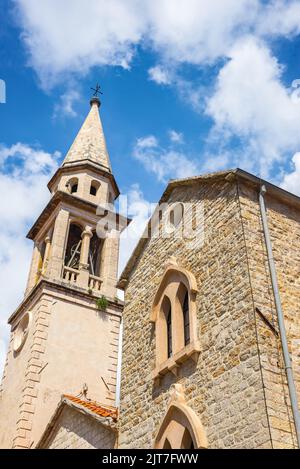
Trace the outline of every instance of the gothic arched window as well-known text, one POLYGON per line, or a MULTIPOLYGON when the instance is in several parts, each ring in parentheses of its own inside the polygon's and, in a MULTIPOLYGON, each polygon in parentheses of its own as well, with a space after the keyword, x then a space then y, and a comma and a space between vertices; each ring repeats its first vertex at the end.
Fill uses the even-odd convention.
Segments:
POLYGON ((100 182, 95 180, 94 179, 91 183, 90 188, 90 195, 96 196, 99 188, 100 186, 100 182))
POLYGON ((76 193, 77 193, 78 189, 78 179, 79 178, 75 177, 69 180, 66 185, 67 188, 71 194, 76 193))
POLYGON ((195 362, 198 357, 200 349, 197 336, 196 311, 196 305, 195 300, 197 291, 197 287, 195 277, 189 272, 175 265, 170 265, 166 270, 156 294, 153 303, 151 317, 151 321, 155 323, 156 339, 156 367, 153 373, 154 379, 158 379, 169 371, 176 374, 178 369, 187 359, 192 358, 195 362))
POLYGON ((183 435, 181 443, 181 448, 179 449, 195 449, 194 442, 192 438, 191 434, 188 428, 186 428, 183 435))
POLYGON ((172 317, 171 304, 170 304, 168 313, 167 314, 167 355, 169 359, 172 355, 172 317))
POLYGON ((79 269, 80 255, 81 245, 82 241, 81 236, 82 232, 82 228, 78 225, 72 222, 70 225, 68 238, 65 255, 65 266, 75 269, 79 269))
POLYGON ((169 298, 166 294, 161 302, 158 320, 159 324, 159 329, 157 339, 159 341, 158 354, 158 361, 163 362, 170 358, 173 352, 172 341, 172 312, 171 303, 169 298))
POLYGON ((184 338, 184 344, 187 345, 190 343, 190 327, 189 308, 189 299, 187 290, 184 297, 183 306, 183 318, 184 338))
POLYGON ((93 235, 90 241, 89 252, 89 256, 88 260, 89 266, 89 271, 92 275, 99 276, 100 276, 101 266, 101 257, 103 245, 103 239, 99 238, 96 232, 93 232, 93 235))
POLYGON ((72 194, 77 192, 78 188, 78 183, 74 183, 71 187, 71 192, 72 194))
POLYGON ((164 418, 160 425, 154 441, 154 448, 159 449, 201 449, 207 448, 207 440, 205 432, 200 419, 193 409, 186 404, 184 395, 181 395, 181 402, 171 401, 171 402, 164 418))

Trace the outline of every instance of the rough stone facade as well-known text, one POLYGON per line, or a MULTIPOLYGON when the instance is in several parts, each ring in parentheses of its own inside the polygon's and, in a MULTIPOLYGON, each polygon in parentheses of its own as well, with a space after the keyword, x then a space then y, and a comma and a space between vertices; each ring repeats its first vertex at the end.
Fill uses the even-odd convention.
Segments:
MULTIPOLYGON (((257 448, 294 447, 293 426, 276 324, 273 299, 258 205, 258 188, 236 179, 223 177, 191 181, 174 187, 162 201, 204 204, 204 243, 189 249, 187 242, 174 235, 166 239, 156 236, 145 243, 132 268, 125 295, 121 398, 120 413, 120 448, 153 448, 155 437, 168 408, 171 384, 181 383, 184 390, 186 402, 199 417, 205 429, 209 448, 257 448), (153 381, 151 374, 155 366, 155 330, 149 320, 153 299, 161 280, 166 262, 172 255, 176 257, 179 266, 192 272, 196 278, 199 291, 197 297, 198 332, 201 350, 196 366, 191 360, 182 364, 178 376, 168 373, 159 384, 153 381)), ((273 198, 267 198, 271 236, 273 242, 287 328, 294 360, 294 371, 299 388, 299 357, 292 348, 293 339, 299 339, 299 292, 300 212, 273 198)), ((197 226, 198 237, 201 238, 201 227, 197 226)))
MULTIPOLYGON (((248 255, 249 272, 254 305, 263 316, 256 311, 255 315, 260 364, 268 417, 268 422, 273 448, 290 448, 297 447, 292 414, 289 403, 289 399, 278 331, 278 327, 270 276, 257 196, 257 191, 248 186, 240 185, 240 203, 243 226, 248 255), (265 317, 271 325, 266 324, 265 317)), ((297 208, 270 197, 266 196, 266 201, 268 209, 268 220, 273 249, 286 328, 296 387, 300 398, 300 369, 299 365, 300 311, 299 301, 300 271, 299 255, 300 251, 300 212, 297 208)))
POLYGON ((116 440, 116 434, 109 429, 101 425, 92 418, 81 413, 69 407, 65 407, 63 410, 61 415, 52 432, 51 437, 43 449, 107 449, 114 448, 116 440))

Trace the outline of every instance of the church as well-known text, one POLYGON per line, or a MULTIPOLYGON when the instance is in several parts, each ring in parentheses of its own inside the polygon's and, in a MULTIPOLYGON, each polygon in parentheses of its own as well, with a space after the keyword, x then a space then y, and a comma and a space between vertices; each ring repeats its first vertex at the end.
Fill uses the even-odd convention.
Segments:
POLYGON ((169 181, 156 209, 122 273, 118 279, 119 239, 131 221, 115 211, 114 204, 120 193, 112 171, 99 112, 100 100, 95 96, 91 99, 89 113, 61 165, 48 183, 51 199, 26 235, 34 243, 24 300, 8 319, 11 333, 0 393, 0 447, 18 449, 79 449, 142 448, 146 449, 299 448, 300 354, 300 198, 243 170, 237 169, 169 181), (124 290, 124 302, 117 294, 124 290))

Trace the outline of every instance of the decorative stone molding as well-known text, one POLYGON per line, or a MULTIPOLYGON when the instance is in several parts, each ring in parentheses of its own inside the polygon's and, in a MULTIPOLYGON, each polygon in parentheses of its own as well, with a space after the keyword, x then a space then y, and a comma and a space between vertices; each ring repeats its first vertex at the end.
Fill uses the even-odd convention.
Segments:
POLYGON ((181 350, 165 361, 159 365, 155 367, 152 373, 152 377, 157 385, 160 383, 161 378, 169 372, 171 372, 175 377, 179 376, 180 365, 189 359, 192 359, 196 364, 200 353, 200 345, 198 341, 195 341, 186 346, 181 350))
POLYGON ((183 268, 179 267, 175 258, 171 257, 167 262, 165 271, 153 302, 150 320, 155 324, 156 332, 156 364, 155 369, 152 374, 153 379, 158 383, 161 377, 170 371, 177 377, 181 364, 190 358, 196 362, 200 351, 200 346, 197 335, 196 301, 196 296, 198 289, 196 279, 192 273, 183 268), (172 348, 173 354, 167 359, 166 346, 166 321, 164 307, 164 299, 167 297, 171 305, 172 317, 172 348), (189 304, 189 322, 190 342, 186 345, 184 339, 184 330, 182 304, 182 293, 188 292, 189 304))
POLYGON ((170 400, 168 408, 154 439, 154 448, 157 449, 169 448, 176 449, 189 449, 185 446, 188 442, 188 436, 190 441, 195 449, 204 449, 208 447, 208 444, 205 430, 200 419, 191 407, 186 404, 183 385, 179 384, 171 385, 170 392, 170 400))
POLYGON ((39 307, 35 313, 33 320, 34 326, 33 339, 30 350, 30 358, 29 358, 25 374, 25 379, 21 400, 19 407, 19 416, 16 429, 16 434, 13 440, 13 448, 29 448, 31 444, 31 440, 30 438, 35 410, 35 402, 38 395, 38 384, 40 381, 41 373, 46 365, 43 360, 43 356, 45 352, 49 325, 50 305, 51 300, 44 298, 46 299, 41 300, 39 307))
POLYGON ((156 322, 159 310, 163 292, 165 289, 172 275, 176 276, 186 285, 189 290, 191 295, 195 296, 198 292, 197 282, 193 274, 187 270, 178 266, 175 258, 171 257, 166 264, 166 268, 164 273, 159 287, 156 293, 152 306, 150 321, 154 323, 156 322))

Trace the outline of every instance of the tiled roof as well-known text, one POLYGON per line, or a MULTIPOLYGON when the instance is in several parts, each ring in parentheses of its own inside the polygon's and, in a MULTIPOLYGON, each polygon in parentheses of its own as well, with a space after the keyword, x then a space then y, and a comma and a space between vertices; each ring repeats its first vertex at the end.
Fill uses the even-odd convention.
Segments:
POLYGON ((117 419, 117 409, 114 407, 108 407, 100 405, 97 403, 93 401, 83 400, 77 397, 70 395, 64 394, 63 397, 74 403, 82 406, 94 413, 100 416, 105 417, 110 417, 114 419, 117 419))

